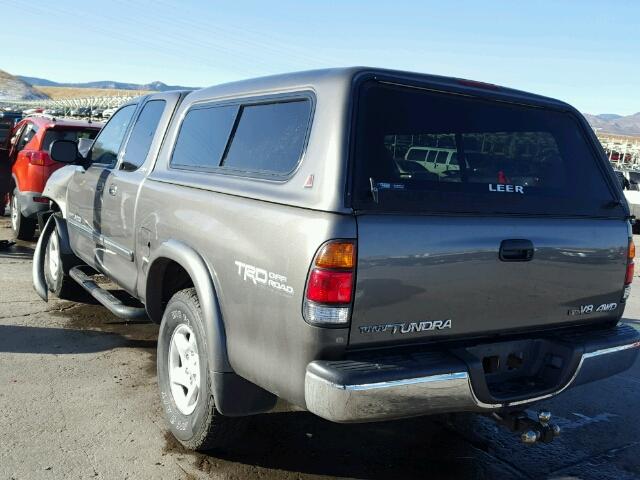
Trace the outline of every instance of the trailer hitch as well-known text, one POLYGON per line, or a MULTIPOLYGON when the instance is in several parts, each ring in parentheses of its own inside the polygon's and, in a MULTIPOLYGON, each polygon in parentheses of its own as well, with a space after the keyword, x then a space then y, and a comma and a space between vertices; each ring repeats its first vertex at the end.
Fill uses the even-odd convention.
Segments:
POLYGON ((495 412, 489 415, 495 422, 513 432, 520 433, 520 439, 522 443, 530 445, 540 442, 545 443, 551 443, 556 437, 560 435, 561 431, 559 426, 551 423, 551 413, 547 411, 542 411, 538 413, 537 419, 532 418, 524 411, 510 411, 505 413, 501 413, 495 412))

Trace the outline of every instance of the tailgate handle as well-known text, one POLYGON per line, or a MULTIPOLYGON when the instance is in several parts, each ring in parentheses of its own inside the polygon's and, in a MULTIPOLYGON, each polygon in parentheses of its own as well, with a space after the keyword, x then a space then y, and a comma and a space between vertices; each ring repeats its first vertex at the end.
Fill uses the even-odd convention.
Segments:
POLYGON ((499 257, 501 261, 509 261, 513 262, 520 261, 529 261, 533 258, 534 250, 533 244, 530 240, 520 239, 509 239, 502 241, 500 246, 499 257))

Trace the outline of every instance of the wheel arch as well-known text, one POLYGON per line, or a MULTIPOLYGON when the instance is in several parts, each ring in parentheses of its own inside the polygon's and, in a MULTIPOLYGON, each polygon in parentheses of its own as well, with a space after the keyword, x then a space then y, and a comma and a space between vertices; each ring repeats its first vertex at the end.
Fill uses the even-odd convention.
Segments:
POLYGON ((171 265, 178 265, 188 276, 197 293, 205 320, 207 351, 209 356, 211 373, 218 372, 232 372, 228 359, 226 347, 226 336, 212 275, 204 260, 194 249, 183 243, 176 240, 166 240, 154 251, 146 277, 144 298, 147 311, 151 319, 156 323, 160 323, 164 311, 163 298, 167 269, 176 268, 171 265))
MULTIPOLYGON (((152 256, 145 283, 145 305, 150 318, 160 324, 165 308, 163 299, 171 289, 165 289, 165 282, 169 273, 180 276, 186 273, 197 293, 205 322, 206 352, 208 357, 212 391, 217 409, 221 414, 229 416, 242 416, 267 412, 276 406, 277 397, 269 392, 236 374, 229 363, 227 351, 226 333, 215 285, 215 272, 193 248, 176 240, 167 240, 156 249, 152 256)), ((180 280, 174 285, 180 285, 180 280)))
POLYGON ((75 255, 71 248, 68 230, 67 223, 60 213, 55 213, 51 216, 53 217, 58 235, 58 239, 60 244, 61 255, 75 255))

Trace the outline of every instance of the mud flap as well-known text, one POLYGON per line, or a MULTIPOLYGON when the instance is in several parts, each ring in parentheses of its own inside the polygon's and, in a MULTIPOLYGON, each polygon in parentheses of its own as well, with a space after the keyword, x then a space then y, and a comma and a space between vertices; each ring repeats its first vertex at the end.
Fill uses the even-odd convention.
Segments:
POLYGON ((36 292, 43 300, 48 301, 48 290, 45 279, 44 270, 45 249, 51 235, 55 228, 55 222, 53 216, 50 216, 42 230, 34 251, 32 269, 33 285, 36 292))

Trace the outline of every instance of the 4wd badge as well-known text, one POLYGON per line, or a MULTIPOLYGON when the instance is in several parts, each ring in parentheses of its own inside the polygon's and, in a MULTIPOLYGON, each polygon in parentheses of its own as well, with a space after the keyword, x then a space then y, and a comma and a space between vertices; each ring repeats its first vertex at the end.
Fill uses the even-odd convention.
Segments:
POLYGON ((583 305, 578 308, 573 308, 568 311, 568 315, 572 316, 590 314, 594 312, 610 312, 616 310, 618 303, 605 303, 607 304, 602 304, 596 307, 595 305, 591 304, 583 305))

